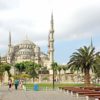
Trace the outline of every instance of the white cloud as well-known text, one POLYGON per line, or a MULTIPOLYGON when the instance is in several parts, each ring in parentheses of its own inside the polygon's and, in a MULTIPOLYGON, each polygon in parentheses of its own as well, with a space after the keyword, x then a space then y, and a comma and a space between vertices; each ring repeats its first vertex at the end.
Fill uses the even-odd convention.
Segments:
POLYGON ((0 0, 0 10, 6 10, 18 7, 19 3, 19 0, 0 0))
POLYGON ((63 39, 69 40, 85 38, 89 38, 92 36, 99 35, 100 31, 100 0, 56 0, 0 0, 0 44, 4 45, 8 43, 8 34, 10 30, 12 33, 12 40, 14 43, 15 45, 18 41, 19 42, 25 38, 26 34, 28 34, 29 38, 38 44, 41 45, 47 45, 48 39, 48 35, 50 27, 50 19, 51 9, 53 8, 54 15, 54 19, 55 35, 56 40, 63 39))

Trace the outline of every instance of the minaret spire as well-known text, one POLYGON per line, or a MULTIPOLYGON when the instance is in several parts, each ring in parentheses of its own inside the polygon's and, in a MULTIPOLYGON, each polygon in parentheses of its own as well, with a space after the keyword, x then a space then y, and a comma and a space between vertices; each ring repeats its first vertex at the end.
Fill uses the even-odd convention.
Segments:
POLYGON ((51 28, 53 32, 54 30, 54 26, 53 15, 53 11, 51 14, 51 28))
POLYGON ((50 63, 52 64, 54 61, 54 22, 53 17, 53 13, 52 11, 51 16, 50 28, 49 39, 49 55, 50 63))
POLYGON ((93 44, 92 37, 91 38, 91 43, 90 47, 93 48, 93 44))
POLYGON ((8 46, 11 47, 11 32, 9 32, 9 42, 8 46))

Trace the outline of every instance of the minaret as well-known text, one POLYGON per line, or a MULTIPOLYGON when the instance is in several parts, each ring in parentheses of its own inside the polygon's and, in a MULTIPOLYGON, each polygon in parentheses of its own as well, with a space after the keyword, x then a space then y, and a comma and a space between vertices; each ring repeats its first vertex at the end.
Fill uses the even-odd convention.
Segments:
POLYGON ((39 64, 40 58, 40 47, 36 46, 34 50, 35 52, 35 63, 39 64))
POLYGON ((11 32, 9 32, 9 42, 8 46, 9 50, 8 52, 12 51, 10 50, 11 48, 11 32))
POLYGON ((11 47, 11 32, 9 32, 9 42, 8 46, 11 47))
POLYGON ((50 56, 50 34, 49 32, 48 39, 48 56, 50 56))
POLYGON ((53 17, 53 13, 52 11, 51 18, 50 27, 51 27, 49 35, 49 52, 48 50, 49 53, 49 57, 50 63, 51 65, 54 61, 54 26, 53 17))
POLYGON ((91 43, 90 47, 93 48, 93 44, 92 37, 91 38, 91 43))

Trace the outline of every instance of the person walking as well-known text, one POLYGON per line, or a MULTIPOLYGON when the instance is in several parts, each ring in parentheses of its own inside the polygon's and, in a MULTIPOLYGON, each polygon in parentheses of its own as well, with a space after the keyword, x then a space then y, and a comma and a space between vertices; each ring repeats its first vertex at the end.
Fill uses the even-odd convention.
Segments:
POLYGON ((20 89, 22 90, 23 86, 23 81, 21 79, 19 82, 20 89))
POLYGON ((16 91, 18 89, 19 81, 17 78, 14 82, 15 86, 16 91))
POLYGON ((12 84, 12 80, 10 78, 8 81, 9 90, 11 90, 12 84))

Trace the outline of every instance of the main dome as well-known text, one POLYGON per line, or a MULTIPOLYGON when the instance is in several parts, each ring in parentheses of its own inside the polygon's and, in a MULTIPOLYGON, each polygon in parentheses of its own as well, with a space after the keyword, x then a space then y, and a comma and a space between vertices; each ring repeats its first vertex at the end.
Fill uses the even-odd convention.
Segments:
POLYGON ((19 47, 19 49, 31 49, 35 47, 36 46, 32 41, 28 40, 22 40, 24 41, 20 42, 19 47))
POLYGON ((35 45, 32 41, 28 40, 24 40, 20 43, 23 44, 30 44, 35 45))

